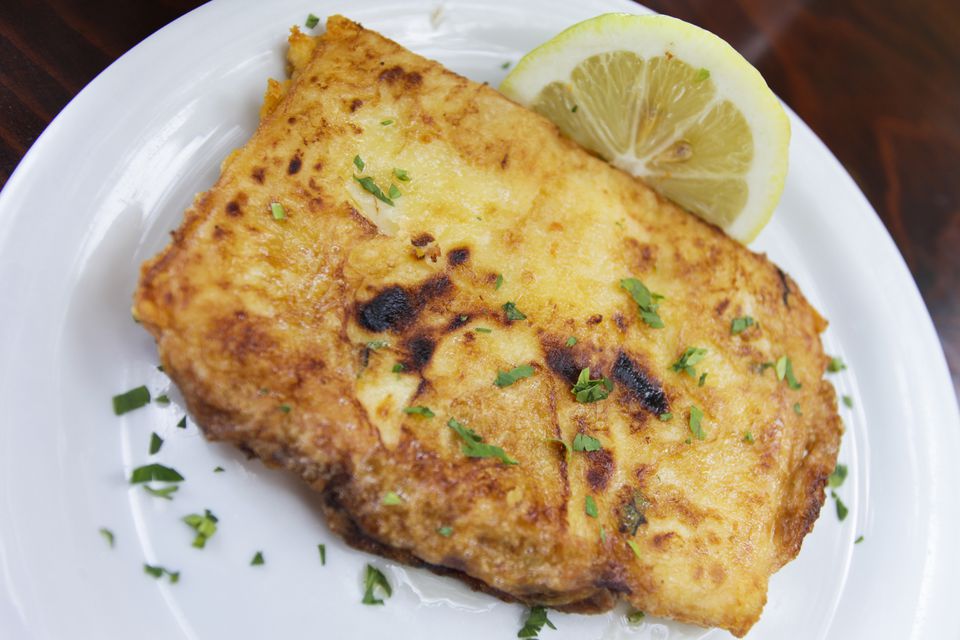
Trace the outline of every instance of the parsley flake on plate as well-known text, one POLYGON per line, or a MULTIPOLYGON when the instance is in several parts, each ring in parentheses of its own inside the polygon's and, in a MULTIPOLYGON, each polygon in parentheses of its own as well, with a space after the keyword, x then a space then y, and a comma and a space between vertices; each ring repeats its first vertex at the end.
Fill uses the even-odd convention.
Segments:
POLYGON ((829 362, 827 367, 827 371, 833 373, 839 372, 847 368, 846 364, 842 360, 840 357, 832 356, 829 362))
POLYGON ((258 566, 266 564, 264 558, 262 551, 257 551, 251 560, 250 563, 251 566, 258 566))
POLYGON ((133 470, 131 475, 130 484, 136 484, 154 481, 167 482, 179 482, 184 480, 184 477, 174 469, 157 463, 150 464, 138 467, 133 470))
POLYGON ((192 528, 196 533, 192 546, 200 549, 204 548, 207 541, 216 533, 218 519, 209 509, 205 509, 204 514, 190 514, 184 517, 182 521, 192 528))
POLYGON ((646 324, 653 328, 664 328, 662 320, 658 314, 659 300, 663 300, 663 296, 652 292, 639 280, 635 278, 627 278, 620 280, 620 287, 627 291, 637 305, 641 317, 646 324))
POLYGON ((179 485, 170 485, 163 487, 155 488, 145 484, 143 487, 146 492, 154 496, 169 500, 172 500, 172 494, 179 490, 179 485))
POLYGON ((99 530, 100 535, 105 539, 108 545, 112 548, 115 546, 115 535, 110 529, 102 527, 99 530))
POLYGON ((635 610, 624 616, 629 624, 634 625, 638 624, 643 621, 645 617, 645 613, 643 611, 635 610))
POLYGON ((164 440, 156 433, 152 431, 149 447, 149 455, 153 455, 159 452, 163 444, 164 440))
POLYGON ((613 388, 613 382, 603 376, 597 379, 591 379, 591 372, 589 366, 580 371, 577 382, 571 389, 577 402, 584 403, 591 403, 606 399, 613 388))
POLYGON ((835 492, 831 490, 831 495, 834 499, 836 504, 836 512, 838 519, 840 522, 844 521, 848 514, 848 509, 839 496, 835 492))
POLYGON ((183 416, 176 426, 181 429, 186 429, 187 423, 187 417, 183 416))
POLYGON ((460 450, 467 456, 473 458, 484 458, 495 457, 505 464, 512 465, 518 464, 518 462, 505 453, 503 449, 500 447, 484 443, 482 438, 472 430, 466 427, 454 418, 450 418, 447 425, 455 432, 459 435, 463 442, 460 450))
POLYGON ((149 391, 146 386, 140 386, 124 393, 117 395, 112 398, 112 402, 115 415, 122 415, 126 413, 142 407, 151 402, 151 396, 149 391))
POLYGON ((832 488, 839 488, 844 482, 848 474, 848 466, 838 463, 833 471, 828 478, 828 485, 832 488))
POLYGON ((143 564, 144 572, 156 579, 160 579, 163 575, 167 575, 170 583, 175 584, 179 581, 180 575, 180 571, 172 571, 160 566, 152 566, 148 564, 143 564))
POLYGON ((853 408, 853 400, 851 396, 847 395, 843 395, 842 397, 842 401, 844 405, 848 408, 853 408))
POLYGON ((546 607, 540 606, 535 606, 530 609, 525 622, 523 626, 517 634, 517 638, 537 638, 545 625, 552 629, 556 630, 554 624, 548 619, 546 607))
POLYGON ((392 596, 392 589, 384 574, 378 569, 368 564, 366 567, 364 581, 364 595, 361 603, 368 605, 384 605, 384 600, 376 597, 376 591, 380 589, 386 598, 392 596))
POLYGON ((321 563, 322 566, 325 566, 326 562, 326 551, 325 544, 318 544, 318 550, 321 563))
POLYGON ((495 385, 501 388, 509 386, 521 379, 534 376, 534 369, 531 365, 527 364, 513 368, 509 371, 502 371, 498 369, 496 380, 494 382, 495 385))
POLYGON ((305 26, 311 29, 315 27, 319 24, 320 18, 312 13, 310 13, 307 18, 305 22, 305 26))
POLYGON ((153 399, 155 403, 161 406, 165 406, 169 405, 171 401, 168 395, 162 394, 153 399))

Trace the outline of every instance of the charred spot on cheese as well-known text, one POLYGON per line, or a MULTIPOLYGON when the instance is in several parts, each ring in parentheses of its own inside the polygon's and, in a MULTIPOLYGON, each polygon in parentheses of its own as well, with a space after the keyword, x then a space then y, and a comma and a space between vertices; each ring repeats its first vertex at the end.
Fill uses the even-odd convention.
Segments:
POLYGON ((449 330, 454 330, 459 328, 467 324, 470 320, 470 316, 467 314, 457 314, 449 324, 449 330))
POLYGON ((363 100, 358 98, 351 101, 349 108, 350 112, 354 112, 358 109, 363 105, 363 100))
POLYGON ((545 355, 545 360, 548 367, 564 381, 572 385, 576 383, 580 372, 586 365, 582 362, 570 348, 565 348, 562 342, 550 340, 550 341, 545 340, 543 344, 545 355))
POLYGON ((443 296, 450 292, 453 286, 451 281, 446 275, 439 275, 426 281, 422 286, 419 293, 420 304, 424 304, 431 299, 443 296))
POLYGON ((381 332, 389 330, 397 330, 412 320, 415 315, 414 305, 407 291, 398 286, 392 286, 383 290, 368 302, 361 305, 358 312, 358 321, 361 326, 372 332, 381 332))
POLYGON ((258 167, 253 169, 251 176, 258 184, 263 184, 265 179, 265 169, 261 167, 258 167))
POLYGON ((242 215, 242 210, 240 205, 235 200, 231 200, 225 207, 226 212, 228 216, 234 217, 238 217, 242 215))
POLYGON ((435 238, 431 234, 423 232, 415 236, 411 239, 411 244, 416 247, 422 248, 433 242, 434 242, 435 238))
POLYGON ((602 449, 585 453, 587 462, 586 478, 588 483, 594 492, 601 492, 606 489, 614 470, 614 463, 612 453, 607 449, 602 449))
POLYGON ((402 81, 406 88, 412 88, 422 84, 422 76, 417 72, 405 72, 403 68, 399 66, 394 66, 379 73, 378 80, 392 84, 402 81))
POLYGON ((780 280, 782 291, 782 299, 785 306, 789 307, 789 302, 788 298, 791 293, 786 273, 778 267, 775 267, 780 280))
POLYGON ((621 350, 612 368, 611 377, 622 385, 650 412, 658 416, 669 412, 669 405, 665 393, 656 380, 651 378, 621 350))
POLYGON ((289 162, 287 172, 290 175, 294 175, 299 172, 302 166, 302 161, 299 155, 295 155, 289 162))
POLYGON ((406 344, 406 348, 409 353, 409 360, 406 367, 407 370, 421 370, 428 364, 433 354, 435 347, 435 342, 429 336, 423 335, 419 335, 410 339, 406 344))
POLYGON ((626 494, 618 509, 618 528, 619 532, 634 536, 640 526, 647 523, 645 512, 649 504, 643 494, 636 490, 627 488, 627 491, 621 492, 626 494))
POLYGON ((448 262, 451 266, 457 266, 462 264, 468 260, 470 255, 470 250, 464 246, 460 248, 457 248, 450 251, 447 256, 448 262))
POLYGON ((587 324, 593 325, 598 324, 602 322, 603 318, 602 314, 594 314, 587 319, 587 324))

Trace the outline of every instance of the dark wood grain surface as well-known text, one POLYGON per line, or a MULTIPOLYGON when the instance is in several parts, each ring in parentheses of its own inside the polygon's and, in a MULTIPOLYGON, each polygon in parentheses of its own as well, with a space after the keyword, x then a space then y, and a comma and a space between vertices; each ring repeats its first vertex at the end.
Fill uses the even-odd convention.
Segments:
MULTIPOLYGON (((773 89, 815 130, 848 169, 880 215, 906 259, 933 316, 951 367, 955 388, 960 390, 960 13, 960 3, 931 0, 649 0, 648 7, 699 24, 726 39, 758 67, 773 89)), ((192 0, 4 0, 0 4, 0 185, 4 184, 21 158, 49 122, 98 72, 153 32, 201 3, 192 0)))

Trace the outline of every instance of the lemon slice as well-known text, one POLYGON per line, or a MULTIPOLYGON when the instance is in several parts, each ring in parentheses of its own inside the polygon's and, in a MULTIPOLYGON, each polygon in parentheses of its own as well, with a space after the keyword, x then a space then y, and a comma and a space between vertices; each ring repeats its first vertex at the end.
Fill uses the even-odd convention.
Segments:
POLYGON ((787 169, 790 128, 786 113, 757 70, 720 37, 678 19, 656 15, 607 14, 576 24, 526 55, 504 81, 500 90, 508 97, 548 117, 568 136, 618 167, 644 180, 660 193, 744 243, 752 241, 769 220, 782 192, 787 169))

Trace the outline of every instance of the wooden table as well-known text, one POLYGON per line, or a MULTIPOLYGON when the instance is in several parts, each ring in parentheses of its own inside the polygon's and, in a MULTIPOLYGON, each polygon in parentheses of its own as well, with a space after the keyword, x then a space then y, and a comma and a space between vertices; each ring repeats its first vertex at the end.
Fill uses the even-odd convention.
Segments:
MULTIPOLYGON (((648 0, 651 8, 699 24, 725 38, 757 66, 776 93, 794 108, 840 159, 874 205, 907 261, 929 307, 950 362, 955 388, 960 390, 960 103, 960 3, 933 0, 902 2, 889 0, 648 0)), ((201 3, 194 0, 5 0, 0 3, 0 185, 4 184, 18 162, 53 117, 101 70, 146 36, 201 3)))

